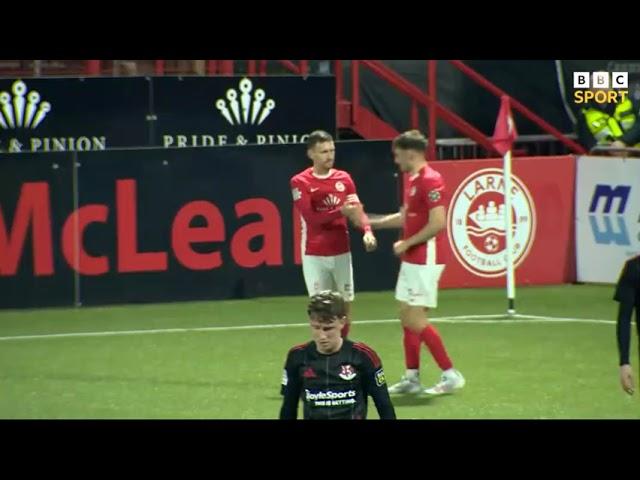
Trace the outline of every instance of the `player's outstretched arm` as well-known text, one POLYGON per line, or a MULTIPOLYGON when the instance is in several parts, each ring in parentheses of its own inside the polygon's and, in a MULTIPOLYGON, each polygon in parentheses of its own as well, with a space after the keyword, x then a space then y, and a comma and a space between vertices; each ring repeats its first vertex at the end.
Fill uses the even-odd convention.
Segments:
POLYGON ((425 226, 419 231, 417 233, 406 239, 398 242, 394 245, 394 249, 398 255, 415 245, 426 242, 435 236, 446 227, 446 212, 444 206, 440 205, 429 210, 429 220, 425 226))
POLYGON ((347 203, 343 206, 341 210, 345 216, 349 219, 352 225, 360 230, 363 234, 363 244, 366 251, 369 252, 375 251, 377 247, 377 240, 372 231, 368 216, 364 211, 363 205, 359 201, 356 194, 354 200, 353 196, 349 204, 349 197, 347 197, 347 203))
POLYGON ((357 193, 355 183, 349 174, 346 181, 346 187, 347 191, 346 204, 350 211, 348 217, 353 225, 365 234, 371 232, 371 228, 368 216, 364 210, 364 206, 361 202, 357 193))
POLYGON ((371 226, 373 230, 380 229, 398 229, 403 227, 403 217, 402 212, 391 214, 369 214, 369 221, 371 226))

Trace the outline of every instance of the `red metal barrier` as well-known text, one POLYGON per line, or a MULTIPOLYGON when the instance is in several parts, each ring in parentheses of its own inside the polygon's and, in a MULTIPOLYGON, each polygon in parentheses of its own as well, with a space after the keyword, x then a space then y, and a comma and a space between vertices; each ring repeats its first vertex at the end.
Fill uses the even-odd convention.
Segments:
POLYGON ((99 75, 100 73, 101 61, 99 60, 87 60, 86 63, 86 74, 89 75, 99 75))
POLYGON ((435 101, 429 107, 429 119, 428 123, 429 133, 428 158, 435 160, 436 158, 436 149, 437 115, 435 104, 437 100, 436 95, 437 86, 436 67, 436 60, 428 60, 428 88, 429 96, 435 101))
POLYGON ((289 60, 277 60, 280 64, 286 68, 286 69, 295 74, 301 74, 300 69, 296 64, 289 60))
MULTIPOLYGON (((436 159, 436 141, 437 123, 440 118, 492 154, 497 154, 493 147, 491 139, 452 111, 437 102, 437 60, 427 60, 427 84, 424 92, 396 72, 378 60, 351 60, 351 85, 352 97, 350 101, 344 98, 343 64, 341 60, 334 60, 334 68, 336 83, 336 99, 338 110, 343 109, 342 121, 355 125, 359 120, 358 116, 361 109, 360 100, 360 65, 364 66, 395 88, 409 97, 411 102, 410 121, 413 128, 419 128, 419 106, 426 107, 428 111, 429 158, 436 159)), ((575 153, 585 153, 584 147, 568 138, 550 124, 515 99, 510 98, 513 108, 525 117, 556 138, 575 153)), ((499 97, 506 93, 460 60, 448 60, 452 65, 491 93, 499 97)), ((208 60, 206 70, 208 75, 234 75, 234 60, 208 60)), ((309 75, 309 61, 275 60, 292 74, 309 75)), ((267 75, 268 60, 247 60, 247 75, 267 75)), ((101 71, 101 60, 85 60, 85 75, 99 75, 101 71)), ((165 60, 155 60, 155 75, 166 75, 165 60)), ((378 123, 383 122, 377 118, 378 123)))
POLYGON ((357 123, 358 117, 358 108, 360 105, 360 69, 360 61, 354 60, 352 64, 351 72, 352 76, 352 121, 354 124, 357 123))
POLYGON ((415 101, 414 100, 411 104, 411 128, 414 129, 419 129, 419 114, 417 105, 415 101))
MULTIPOLYGON (((569 148, 575 153, 582 154, 587 152, 582 146, 570 139, 564 136, 561 132, 516 100, 510 97, 510 101, 513 108, 534 123, 538 125, 541 129, 546 131, 555 137, 569 148)), ((469 67, 459 60, 450 60, 449 62, 474 81, 486 89, 491 93, 499 97, 507 94, 473 69, 469 67)))
POLYGON ((155 60, 154 69, 155 76, 156 75, 164 75, 165 67, 165 60, 155 60))
MULTIPOLYGON (((462 133, 470 138, 488 151, 500 156, 493 146, 491 140, 480 131, 472 126, 467 122, 457 115, 436 102, 428 95, 423 92, 410 82, 400 75, 379 61, 371 60, 362 60, 361 63, 366 66, 383 79, 394 86, 403 93, 419 104, 428 107, 433 104, 437 115, 462 133)), ((354 106, 359 104, 354 100, 354 106)))
POLYGON ((233 75, 234 71, 234 61, 232 60, 218 60, 218 65, 220 73, 220 74, 225 75, 233 75))

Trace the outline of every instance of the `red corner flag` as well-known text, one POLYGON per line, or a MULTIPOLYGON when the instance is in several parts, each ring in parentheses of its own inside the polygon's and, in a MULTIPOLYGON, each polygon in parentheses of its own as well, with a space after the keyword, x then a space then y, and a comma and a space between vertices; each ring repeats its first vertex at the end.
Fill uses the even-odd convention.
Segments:
POLYGON ((504 94, 501 98, 501 104, 492 140, 493 145, 500 154, 504 156, 506 152, 512 149, 512 145, 518 135, 514 121, 512 116, 509 97, 504 94))

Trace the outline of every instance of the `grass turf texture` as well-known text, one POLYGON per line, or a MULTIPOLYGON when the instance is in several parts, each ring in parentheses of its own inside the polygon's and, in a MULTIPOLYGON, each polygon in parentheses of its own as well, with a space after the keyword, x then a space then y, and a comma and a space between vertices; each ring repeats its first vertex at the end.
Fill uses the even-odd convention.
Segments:
MULTIPOLYGON (((306 297, 277 297, 248 300, 0 312, 0 418, 136 418, 263 419, 276 418, 280 407, 279 384, 287 349, 310 338, 306 320, 306 297), (161 331, 120 335, 19 338, 12 337, 90 332, 126 332, 152 329, 161 331), (197 331, 162 331, 168 329, 212 328, 222 329, 197 331), (268 328, 224 329, 229 326, 272 326, 268 328)), ((614 322, 617 304, 611 300, 612 286, 566 285, 562 286, 518 288, 517 308, 519 313, 552 317, 610 320, 609 324, 525 319, 501 323, 498 318, 447 319, 436 323, 455 364, 467 378, 467 387, 454 395, 436 398, 403 396, 393 397, 398 419, 445 419, 640 418, 640 395, 629 397, 619 387, 614 322)), ((359 293, 354 304, 354 324, 350 338, 368 343, 381 355, 388 383, 396 382, 405 370, 399 322, 357 324, 361 320, 395 319, 396 307, 392 292, 359 293)), ((434 318, 500 314, 507 308, 503 289, 441 290, 438 309, 432 312, 434 318)), ((440 373, 424 346, 421 357, 423 385, 432 386, 440 373)), ((637 373, 637 342, 634 337, 631 356, 637 373)), ((378 416, 370 401, 370 419, 378 416)))

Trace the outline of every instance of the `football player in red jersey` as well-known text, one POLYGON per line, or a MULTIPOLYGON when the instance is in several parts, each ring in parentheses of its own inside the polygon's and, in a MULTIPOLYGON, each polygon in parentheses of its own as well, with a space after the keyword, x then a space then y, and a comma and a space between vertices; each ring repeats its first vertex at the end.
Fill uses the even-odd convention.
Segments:
POLYGON ((314 131, 309 136, 307 142, 307 155, 312 160, 313 165, 292 177, 290 181, 294 204, 301 217, 302 232, 301 239, 303 274, 309 296, 313 295, 325 290, 336 290, 341 293, 346 303, 346 324, 342 331, 343 338, 347 336, 351 322, 351 310, 350 305, 354 298, 354 286, 348 226, 349 219, 362 230, 364 247, 368 251, 375 250, 377 243, 357 194, 355 185, 350 175, 345 171, 333 168, 335 160, 335 145, 331 135, 323 131, 314 131))
POLYGON ((396 287, 395 297, 400 303, 400 317, 404 331, 404 344, 406 371, 400 382, 389 388, 390 393, 418 393, 423 391, 419 379, 420 349, 423 341, 443 373, 440 381, 433 387, 424 391, 429 394, 438 395, 452 392, 464 386, 465 380, 460 372, 454 369, 438 331, 428 321, 428 309, 437 307, 438 281, 444 269, 443 246, 446 223, 446 191, 442 176, 427 164, 426 154, 427 140, 418 130, 410 130, 396 137, 392 144, 394 160, 403 174, 404 195, 400 212, 371 220, 370 224, 374 229, 385 228, 403 228, 402 239, 394 243, 393 252, 401 258, 401 266, 396 287))

